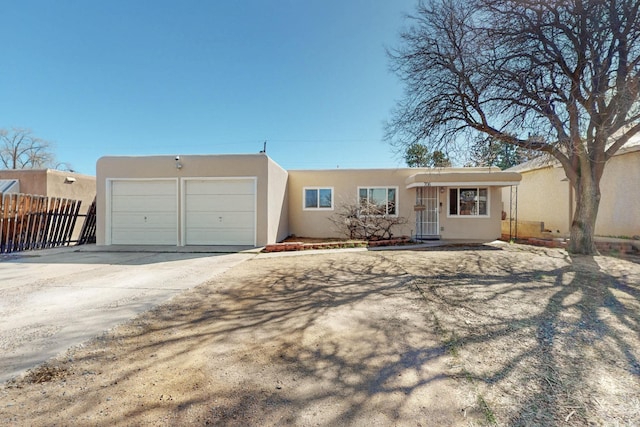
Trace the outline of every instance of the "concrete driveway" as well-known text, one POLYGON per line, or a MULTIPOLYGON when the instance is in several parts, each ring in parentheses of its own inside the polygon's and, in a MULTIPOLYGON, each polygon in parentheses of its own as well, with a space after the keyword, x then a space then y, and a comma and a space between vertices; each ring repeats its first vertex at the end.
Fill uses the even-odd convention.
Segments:
POLYGON ((208 253, 172 253, 79 251, 73 247, 0 257, 0 361, 0 383, 5 381, 46 360, 107 330, 167 300, 186 289, 202 284, 239 263, 256 255, 251 253, 214 254, 208 253))

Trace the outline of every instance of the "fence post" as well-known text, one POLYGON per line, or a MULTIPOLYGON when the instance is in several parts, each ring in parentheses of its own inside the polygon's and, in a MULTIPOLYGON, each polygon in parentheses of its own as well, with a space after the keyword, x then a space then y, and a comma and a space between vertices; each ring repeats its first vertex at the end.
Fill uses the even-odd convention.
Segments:
POLYGON ((85 220, 82 227, 78 240, 77 244, 81 245, 89 243, 95 243, 96 223, 96 202, 95 197, 87 212, 85 216, 85 220))
POLYGON ((5 249, 5 239, 8 234, 7 229, 7 224, 5 220, 6 209, 6 205, 5 200, 6 198, 4 194, 0 194, 0 253, 4 253, 5 249))

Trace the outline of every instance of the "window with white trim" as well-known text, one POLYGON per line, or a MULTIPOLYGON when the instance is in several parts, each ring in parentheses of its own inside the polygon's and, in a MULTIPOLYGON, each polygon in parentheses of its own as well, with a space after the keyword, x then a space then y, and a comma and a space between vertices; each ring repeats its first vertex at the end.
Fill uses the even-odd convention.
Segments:
POLYGON ((462 187, 458 188, 449 188, 449 216, 488 216, 489 196, 488 188, 474 187, 475 188, 462 187))
POLYGON ((303 189, 304 200, 303 201, 303 209, 329 210, 333 210, 333 188, 321 187, 308 187, 303 189))
POLYGON ((376 211, 374 212, 369 212, 366 214, 388 215, 397 216, 397 187, 359 187, 359 201, 361 209, 364 209, 368 211, 376 211))

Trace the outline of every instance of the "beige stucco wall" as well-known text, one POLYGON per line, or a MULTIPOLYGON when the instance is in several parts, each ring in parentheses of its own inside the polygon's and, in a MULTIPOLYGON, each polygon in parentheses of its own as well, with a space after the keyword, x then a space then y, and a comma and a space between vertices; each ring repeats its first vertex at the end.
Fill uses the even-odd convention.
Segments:
MULTIPOLYGON (((407 224, 394 228, 394 235, 413 235, 416 228, 416 216, 414 210, 416 191, 413 187, 407 190, 405 180, 412 175, 429 169, 411 168, 400 168, 398 169, 378 169, 356 170, 337 169, 333 170, 297 170, 289 171, 289 229, 291 234, 301 237, 345 237, 337 231, 329 218, 334 215, 341 205, 357 203, 358 187, 398 187, 398 214, 408 220, 407 224), (334 189, 334 210, 304 210, 303 205, 303 191, 305 187, 328 187, 334 189)), ((448 187, 442 187, 444 192, 439 192, 441 238, 448 239, 495 240, 500 236, 501 192, 499 187, 490 187, 490 218, 460 217, 447 217, 447 203, 448 187)))
POLYGON ((96 193, 96 177, 55 170, 47 170, 47 184, 46 194, 51 197, 59 197, 82 201, 80 212, 85 214, 95 197, 96 193), (75 182, 65 182, 68 177, 75 179, 75 182))
MULTIPOLYGON (((289 171, 289 227, 291 234, 301 237, 316 237, 320 238, 331 237, 343 237, 329 219, 341 206, 358 204, 358 186, 366 186, 385 187, 394 186, 398 188, 398 201, 400 214, 412 210, 415 200, 415 195, 409 199, 408 193, 404 192, 404 181, 408 175, 401 169, 370 169, 364 170, 336 169, 334 170, 301 170, 289 171), (304 210, 304 187, 324 187, 333 189, 334 205, 334 210, 304 210)), ((402 228, 395 230, 394 235, 409 235, 412 228, 408 225, 402 228)))
MULTIPOLYGON (((104 157, 98 160, 96 168, 97 172, 97 245, 104 245, 106 234, 106 182, 108 178, 182 178, 205 177, 257 177, 256 214, 256 242, 259 247, 275 241, 275 236, 287 235, 287 231, 281 225, 281 218, 276 216, 278 201, 283 204, 284 190, 276 190, 285 180, 282 175, 287 173, 277 169, 273 165, 269 166, 270 160, 265 154, 249 154, 245 155, 180 155, 181 169, 176 168, 175 155, 167 155, 136 157, 104 157), (269 196, 274 196, 271 206, 269 204, 269 196), (274 180, 269 180, 270 175, 274 180)), ((180 224, 183 218, 178 217, 180 224)))
MULTIPOLYGON (((569 229, 572 207, 570 200, 570 184, 567 180, 563 169, 555 166, 548 166, 543 168, 530 171, 521 172, 522 179, 517 189, 517 217, 518 221, 544 222, 545 229, 561 234, 568 233, 569 229)), ((504 212, 510 213, 509 204, 510 200, 509 187, 504 187, 502 193, 504 212)), ((514 192, 512 200, 514 207, 513 213, 515 218, 515 206, 516 200, 514 192)))
POLYGON ((448 197, 448 190, 440 195, 441 210, 440 211, 440 220, 441 234, 443 239, 466 239, 470 238, 474 239, 491 241, 497 239, 501 236, 501 231, 502 193, 500 187, 490 187, 489 192, 489 217, 481 217, 465 216, 451 217, 447 215, 448 197))
POLYGON ((606 166, 601 182, 601 198, 596 225, 596 234, 603 236, 620 236, 631 237, 640 234, 640 151, 633 151, 613 157, 606 166))
MULTIPOLYGON (((614 156, 606 166, 600 185, 601 197, 595 233, 601 236, 629 236, 640 235, 640 192, 638 188, 640 181, 640 151, 635 150, 614 156)), ((563 169, 559 167, 550 166, 543 168, 521 172, 522 180, 518 188, 518 221, 543 221, 545 229, 561 235, 569 234, 572 215, 575 207, 573 193, 563 169)), ((505 211, 509 212, 508 187, 503 192, 505 211)))
POLYGON ((268 158, 268 181, 269 185, 268 210, 268 230, 267 243, 274 243, 284 240, 289 235, 288 220, 288 173, 276 163, 272 159, 268 158))
POLYGON ((46 196, 47 188, 46 177, 47 173, 47 169, 39 169, 37 170, 0 170, 0 179, 18 179, 20 182, 20 193, 46 196))

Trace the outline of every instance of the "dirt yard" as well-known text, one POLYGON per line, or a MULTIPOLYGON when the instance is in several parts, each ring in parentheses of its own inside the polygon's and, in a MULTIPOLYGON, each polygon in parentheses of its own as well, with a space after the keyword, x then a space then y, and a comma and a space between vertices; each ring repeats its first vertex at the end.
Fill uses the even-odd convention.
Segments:
POLYGON ((170 302, 0 387, 0 425, 85 425, 103 426, 246 425, 352 426, 511 425, 640 425, 640 263, 609 257, 570 257, 565 251, 517 245, 497 244, 483 247, 457 247, 424 251, 409 250, 261 256, 243 263, 209 283, 186 292, 170 302))

